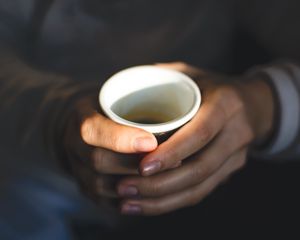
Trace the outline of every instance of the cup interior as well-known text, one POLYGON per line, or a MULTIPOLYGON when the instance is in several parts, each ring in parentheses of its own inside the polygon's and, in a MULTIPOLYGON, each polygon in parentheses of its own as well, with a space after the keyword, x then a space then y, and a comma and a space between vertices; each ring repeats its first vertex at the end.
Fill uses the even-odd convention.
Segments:
POLYGON ((175 129, 189 120, 196 112, 200 105, 200 92, 196 84, 187 76, 179 72, 154 66, 140 66, 124 70, 116 74, 106 81, 101 90, 99 96, 100 104, 104 112, 112 119, 119 123, 131 126, 139 127, 151 132, 156 133, 168 131, 175 129))

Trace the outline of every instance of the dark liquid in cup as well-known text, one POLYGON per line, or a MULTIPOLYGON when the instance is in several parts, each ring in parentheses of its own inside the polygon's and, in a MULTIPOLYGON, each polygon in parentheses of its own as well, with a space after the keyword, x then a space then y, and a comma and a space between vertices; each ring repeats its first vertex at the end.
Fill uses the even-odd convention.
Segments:
POLYGON ((173 118, 164 113, 160 113, 155 111, 139 110, 140 111, 133 111, 126 114, 122 116, 121 117, 129 121, 142 124, 155 124, 164 123, 172 120, 173 118))

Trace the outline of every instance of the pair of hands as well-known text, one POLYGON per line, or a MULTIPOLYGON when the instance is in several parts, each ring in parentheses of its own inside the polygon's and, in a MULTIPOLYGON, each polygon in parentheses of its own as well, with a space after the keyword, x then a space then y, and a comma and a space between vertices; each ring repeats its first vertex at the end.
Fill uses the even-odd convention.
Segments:
POLYGON ((213 75, 183 63, 161 64, 161 66, 178 70, 192 77, 199 86, 202 93, 202 105, 194 118, 174 134, 166 141, 159 145, 153 135, 142 130, 117 124, 97 112, 97 98, 89 96, 81 99, 76 103, 74 115, 69 121, 64 140, 65 148, 74 174, 85 191, 92 197, 100 201, 104 199, 121 199, 121 210, 122 214, 139 215, 157 215, 165 213, 181 208, 197 204, 233 173, 245 165, 248 146, 254 141, 263 141, 268 135, 272 129, 273 109, 273 100, 271 91, 268 85, 260 79, 252 79, 246 83, 238 79, 226 82, 227 77, 213 75))

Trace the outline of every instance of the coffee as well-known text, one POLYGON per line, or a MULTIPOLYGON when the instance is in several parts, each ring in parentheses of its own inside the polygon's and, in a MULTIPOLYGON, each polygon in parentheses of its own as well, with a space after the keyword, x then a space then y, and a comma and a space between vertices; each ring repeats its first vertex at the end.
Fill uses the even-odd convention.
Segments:
POLYGON ((201 100, 201 95, 198 87, 192 79, 185 75, 176 71, 155 66, 138 66, 120 71, 107 80, 103 85, 100 92, 99 97, 100 104, 103 111, 107 116, 116 122, 123 125, 140 128, 157 136, 166 136, 171 134, 186 123, 197 113, 201 100))
POLYGON ((165 113, 160 112, 152 110, 133 110, 128 113, 121 116, 123 118, 129 121, 142 124, 158 124, 168 122, 172 120, 173 118, 165 113))

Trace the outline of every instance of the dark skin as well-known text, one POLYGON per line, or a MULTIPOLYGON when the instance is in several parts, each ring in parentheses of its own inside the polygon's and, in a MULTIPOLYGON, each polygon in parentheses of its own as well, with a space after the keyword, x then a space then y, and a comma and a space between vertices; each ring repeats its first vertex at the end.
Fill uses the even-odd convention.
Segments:
POLYGON ((140 215, 160 215, 181 208, 197 204, 209 194, 218 186, 246 164, 246 158, 249 147, 253 142, 264 142, 272 131, 274 102, 271 90, 267 83, 262 80, 262 76, 256 76, 250 81, 242 81, 241 77, 230 77, 233 81, 223 81, 229 76, 211 74, 183 63, 170 63, 159 66, 178 70, 192 77, 199 86, 202 93, 202 104, 197 114, 191 121, 181 128, 166 141, 159 145, 153 135, 140 129, 120 125, 108 119, 98 112, 97 102, 94 97, 88 96, 79 100, 75 106, 74 118, 70 118, 64 141, 69 158, 74 174, 85 191, 96 199, 110 199, 115 198, 120 200, 120 209, 123 214, 140 215))

